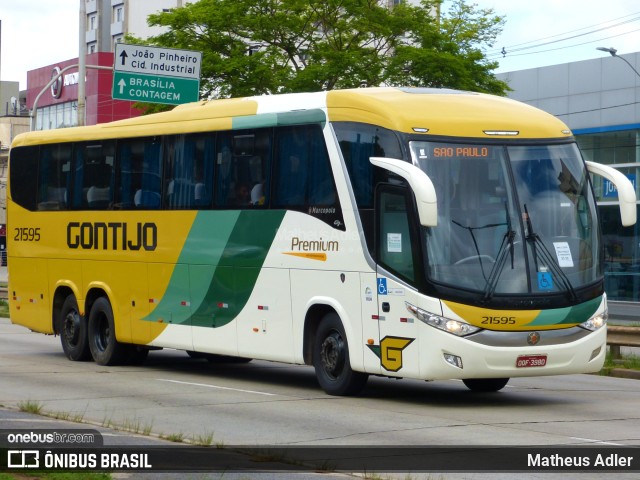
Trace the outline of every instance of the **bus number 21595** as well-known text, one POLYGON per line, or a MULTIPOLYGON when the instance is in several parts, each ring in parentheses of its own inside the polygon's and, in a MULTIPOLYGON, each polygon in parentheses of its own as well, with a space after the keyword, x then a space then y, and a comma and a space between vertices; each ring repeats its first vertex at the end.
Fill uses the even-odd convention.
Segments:
POLYGON ((40 241, 40 227, 31 228, 33 227, 19 227, 15 229, 14 241, 19 242, 36 242, 40 241))

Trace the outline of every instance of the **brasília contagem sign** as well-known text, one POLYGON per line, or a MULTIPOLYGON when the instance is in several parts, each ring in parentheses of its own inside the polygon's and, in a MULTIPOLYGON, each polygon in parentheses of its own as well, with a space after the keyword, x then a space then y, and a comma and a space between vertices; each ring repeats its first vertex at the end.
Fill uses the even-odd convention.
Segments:
POLYGON ((196 101, 199 97, 199 84, 202 56, 201 52, 126 44, 118 43, 115 50, 112 96, 115 99, 154 103, 170 104, 174 105, 196 101))

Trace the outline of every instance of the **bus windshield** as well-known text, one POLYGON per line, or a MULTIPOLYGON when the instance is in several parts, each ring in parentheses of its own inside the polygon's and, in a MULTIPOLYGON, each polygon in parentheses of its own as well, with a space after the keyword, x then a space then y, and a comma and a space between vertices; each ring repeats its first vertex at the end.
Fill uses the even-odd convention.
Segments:
POLYGON ((599 251, 595 202, 590 192, 586 169, 575 144, 508 146, 493 144, 463 144, 411 141, 410 147, 413 160, 433 181, 438 197, 438 226, 422 228, 422 240, 425 246, 425 272, 430 281, 478 292, 485 302, 495 295, 521 295, 562 293, 574 298, 576 289, 599 280, 599 251))

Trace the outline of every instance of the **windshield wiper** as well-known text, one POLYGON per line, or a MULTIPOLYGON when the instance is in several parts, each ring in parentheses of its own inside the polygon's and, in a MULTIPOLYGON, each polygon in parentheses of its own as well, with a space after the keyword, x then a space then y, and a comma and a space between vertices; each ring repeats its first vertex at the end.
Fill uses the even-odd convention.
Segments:
MULTIPOLYGON (((486 276, 482 259, 483 256, 481 252, 475 235, 474 230, 480 230, 488 228, 494 228, 506 225, 503 223, 498 223, 488 224, 476 227, 466 226, 461 223, 457 221, 452 219, 451 222, 456 225, 463 229, 468 231, 472 239, 479 263, 481 272, 485 282, 489 281, 486 276)), ((491 274, 493 272, 493 268, 491 274)))
POLYGON ((514 241, 516 234, 515 230, 513 230, 510 216, 508 210, 507 204, 505 201, 505 211, 507 223, 507 231, 503 237, 495 263, 486 282, 486 286, 483 294, 482 301, 485 302, 489 301, 493 296, 497 287, 498 282, 506 263, 507 255, 510 252, 511 262, 511 269, 514 269, 514 241))
POLYGON ((539 236, 533 229, 532 221, 527 208, 526 204, 523 204, 528 232, 526 239, 532 246, 532 250, 536 272, 542 272, 538 263, 538 253, 542 261, 546 263, 546 267, 550 269, 552 274, 563 286, 565 290, 569 295, 572 300, 576 300, 577 296, 573 287, 569 279, 547 248, 542 240, 539 236), (536 247, 537 245, 540 249, 539 253, 536 247))

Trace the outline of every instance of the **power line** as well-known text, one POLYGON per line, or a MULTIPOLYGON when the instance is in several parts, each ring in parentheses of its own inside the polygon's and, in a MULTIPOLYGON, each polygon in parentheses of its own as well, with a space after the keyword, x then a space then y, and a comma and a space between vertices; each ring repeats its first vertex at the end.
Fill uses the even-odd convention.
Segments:
POLYGON ((631 102, 629 103, 621 104, 617 105, 613 105, 605 107, 600 107, 592 109, 585 110, 565 113, 557 114, 552 115, 559 117, 573 115, 577 114, 588 113, 598 111, 619 108, 632 106, 640 104, 640 102, 631 102))
POLYGON ((512 54, 508 52, 504 53, 501 52, 498 54, 487 55, 487 59, 490 60, 498 58, 502 56, 509 55, 509 57, 516 57, 520 56, 537 54, 542 53, 553 51, 561 50, 571 48, 588 44, 601 42, 608 39, 615 38, 633 33, 640 31, 640 29, 636 29, 631 31, 597 39, 570 45, 547 49, 530 52, 512 54))
POLYGON ((556 43, 564 42, 579 37, 588 35, 624 25, 640 20, 640 12, 636 12, 631 14, 616 18, 600 24, 584 27, 566 32, 544 37, 539 39, 520 43, 507 47, 502 47, 500 50, 496 49, 487 51, 487 56, 492 57, 505 56, 513 53, 536 48, 556 43), (612 22, 618 22, 611 25, 602 26, 612 22), (586 32, 582 32, 587 29, 591 29, 586 32))

